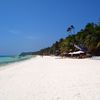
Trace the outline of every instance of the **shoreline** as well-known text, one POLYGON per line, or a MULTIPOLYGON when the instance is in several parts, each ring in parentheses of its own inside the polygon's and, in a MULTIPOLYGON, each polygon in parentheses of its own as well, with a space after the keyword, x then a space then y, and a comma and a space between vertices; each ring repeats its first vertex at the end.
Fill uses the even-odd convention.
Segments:
POLYGON ((10 65, 7 65, 4 70, 0 70, 0 100, 67 100, 65 99, 72 100, 76 100, 80 98, 80 99, 89 100, 99 100, 96 98, 100 98, 100 94, 99 96, 100 90, 100 69, 99 64, 100 66, 100 61, 96 60, 86 59, 68 59, 70 58, 59 59, 59 57, 43 56, 44 57, 38 56, 37 57, 27 60, 23 61, 19 63, 15 63, 10 65))
MULTIPOLYGON (((19 57, 18 57, 16 61, 15 58, 16 56, 12 58, 12 61, 4 61, 6 62, 2 61, 4 62, 0 62, 0 67, 6 66, 12 64, 17 63, 28 60, 34 57, 36 56, 32 56, 28 58, 27 59, 27 55, 26 58, 24 57, 25 58, 21 57, 23 58, 19 57), (13 60, 13 58, 14 58, 14 59, 13 60), (18 60, 18 58, 19 58, 19 59, 18 60)), ((9 56, 9 57, 13 57, 11 56, 9 56)), ((5 55, 5 57, 6 57, 6 56, 5 55)), ((8 57, 8 56, 7 56, 7 57, 8 57)))

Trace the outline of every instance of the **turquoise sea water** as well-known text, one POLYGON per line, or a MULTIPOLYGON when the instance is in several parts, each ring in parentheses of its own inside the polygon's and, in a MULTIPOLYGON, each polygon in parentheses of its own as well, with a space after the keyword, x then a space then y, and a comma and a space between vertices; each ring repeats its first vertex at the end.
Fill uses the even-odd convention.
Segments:
POLYGON ((11 63, 20 61, 28 59, 32 57, 33 56, 0 56, 0 66, 3 65, 10 64, 11 63))

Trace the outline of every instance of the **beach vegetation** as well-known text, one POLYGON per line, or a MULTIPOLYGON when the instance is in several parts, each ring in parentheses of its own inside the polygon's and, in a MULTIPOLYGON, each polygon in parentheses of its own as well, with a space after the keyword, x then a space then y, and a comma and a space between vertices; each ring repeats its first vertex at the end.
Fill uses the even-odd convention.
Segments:
POLYGON ((49 47, 39 50, 41 51, 33 52, 32 54, 48 55, 58 55, 69 54, 67 53, 77 51, 77 47, 76 49, 74 45, 77 45, 87 52, 88 52, 92 55, 99 55, 100 57, 100 22, 97 23, 96 24, 94 23, 89 23, 84 27, 86 28, 81 29, 79 32, 75 33, 74 32, 75 28, 72 24, 71 26, 67 28, 67 32, 71 33, 67 36, 68 37, 62 38, 60 39, 53 44, 51 45, 53 46, 49 47))

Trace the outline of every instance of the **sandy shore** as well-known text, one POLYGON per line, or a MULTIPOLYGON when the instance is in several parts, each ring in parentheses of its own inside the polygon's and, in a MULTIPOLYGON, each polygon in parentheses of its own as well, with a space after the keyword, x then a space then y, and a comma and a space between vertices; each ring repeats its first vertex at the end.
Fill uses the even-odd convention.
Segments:
POLYGON ((71 59, 65 58, 67 59, 62 59, 55 57, 41 57, 37 56, 36 58, 33 58, 29 60, 24 61, 19 63, 15 63, 4 67, 5 68, 0 68, 0 100, 100 100, 100 60, 82 59, 71 59))

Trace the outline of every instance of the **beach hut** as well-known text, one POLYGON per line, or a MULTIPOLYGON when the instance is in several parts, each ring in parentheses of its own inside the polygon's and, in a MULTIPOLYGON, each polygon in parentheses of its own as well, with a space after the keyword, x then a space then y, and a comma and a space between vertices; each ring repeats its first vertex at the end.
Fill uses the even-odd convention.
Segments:
POLYGON ((76 52, 71 52, 67 54, 71 57, 75 57, 82 58, 87 54, 83 51, 74 51, 76 52))

